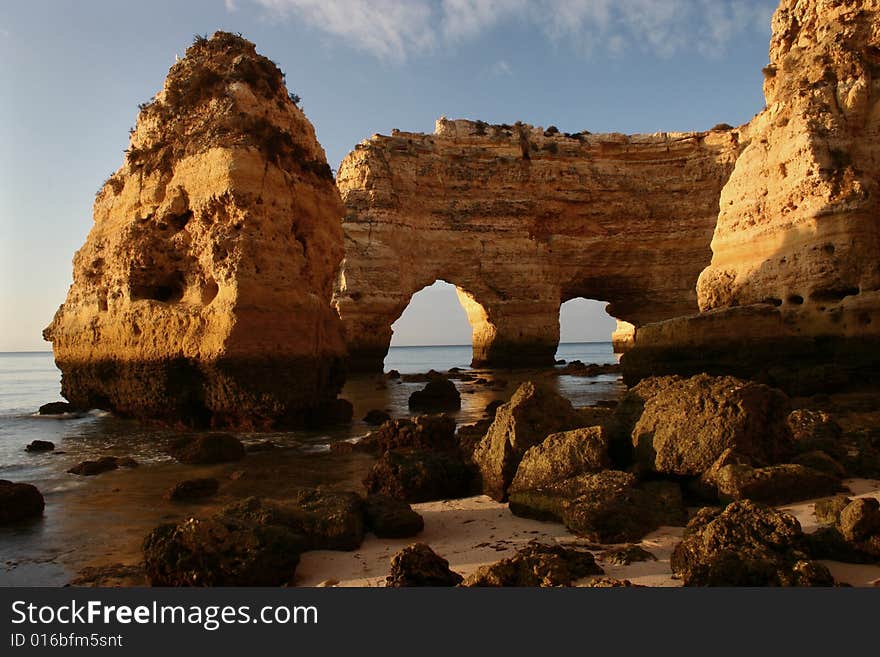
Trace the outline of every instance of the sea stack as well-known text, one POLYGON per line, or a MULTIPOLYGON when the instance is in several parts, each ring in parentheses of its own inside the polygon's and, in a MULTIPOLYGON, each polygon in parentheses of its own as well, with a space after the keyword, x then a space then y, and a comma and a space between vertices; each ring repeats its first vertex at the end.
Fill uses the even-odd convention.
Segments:
POLYGON ((210 38, 197 38, 184 57, 171 67, 162 90, 141 109, 124 162, 99 191, 94 205, 94 224, 84 245, 74 257, 73 285, 43 337, 52 342, 56 361, 62 372, 62 394, 76 406, 106 409, 125 416, 183 425, 263 428, 300 425, 320 421, 341 404, 335 399, 344 381, 342 325, 330 304, 334 279, 343 256, 342 203, 314 129, 286 88, 282 71, 245 39, 219 31, 210 38))
POLYGON ((768 67, 764 68, 766 109, 741 130, 745 147, 720 197, 720 211, 712 242, 712 261, 699 277, 697 295, 701 313, 637 328, 634 349, 624 357, 624 370, 629 384, 646 375, 662 373, 728 372, 761 379, 797 393, 809 393, 878 375, 880 363, 880 130, 880 1, 784 0, 774 15, 768 67))

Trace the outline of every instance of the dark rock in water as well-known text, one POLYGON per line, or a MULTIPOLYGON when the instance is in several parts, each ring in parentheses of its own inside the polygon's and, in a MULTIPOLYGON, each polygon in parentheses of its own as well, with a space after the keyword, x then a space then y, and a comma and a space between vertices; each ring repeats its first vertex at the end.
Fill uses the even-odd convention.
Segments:
POLYGON ((408 403, 410 410, 433 412, 457 410, 461 408, 461 397, 454 383, 444 378, 438 378, 429 380, 424 389, 411 393, 408 403))
POLYGON ((557 361, 556 359, 554 364, 558 366, 561 365, 566 365, 567 363, 568 362, 564 359, 558 359, 557 361))
POLYGON ((550 435, 542 442, 529 449, 522 457, 509 491, 536 489, 583 473, 597 472, 611 467, 608 451, 609 443, 607 433, 602 427, 593 426, 550 435))
POLYGON ((372 426, 379 426, 392 419, 389 413, 378 409, 374 409, 369 411, 363 419, 364 422, 372 426))
POLYGON ((631 544, 625 546, 613 548, 602 552, 599 556, 599 560, 615 565, 627 566, 637 562, 653 561, 657 561, 657 557, 644 549, 638 545, 631 544))
POLYGON ((402 377, 401 376, 400 372, 395 369, 393 369, 386 373, 385 377, 390 380, 398 380, 402 377))
POLYGON ((421 373, 405 374, 400 377, 404 382, 415 383, 425 383, 436 380, 446 380, 447 378, 445 375, 431 368, 427 373, 421 373))
POLYGON ((843 495, 838 495, 830 498, 817 501, 814 506, 814 512, 819 523, 834 525, 839 521, 841 512, 853 500, 843 495))
POLYGON ((155 586, 278 586, 292 581, 301 553, 305 548, 303 537, 287 527, 233 514, 219 515, 207 520, 190 519, 176 525, 172 524, 161 525, 150 533, 144 541, 143 549, 146 573, 151 584, 155 586))
POLYGON ((844 490, 839 478, 798 464, 783 464, 761 468, 753 468, 747 465, 731 464, 723 467, 714 472, 709 479, 717 488, 719 498, 723 502, 746 499, 773 505, 779 505, 831 495, 844 490))
POLYGON ((435 553, 427 544, 418 543, 405 548, 393 556, 391 560, 391 573, 386 579, 386 586, 398 588, 407 587, 455 587, 463 581, 462 576, 450 570, 448 561, 435 553))
POLYGON ((674 549, 671 560, 673 572, 683 579, 685 586, 834 586, 834 581, 826 566, 809 560, 804 550, 807 542, 795 517, 747 500, 735 502, 724 509, 708 508, 701 509, 688 525, 683 540, 674 549))
POLYGON ((597 407, 610 409, 612 410, 616 409, 619 404, 619 400, 600 400, 594 403, 597 407))
POLYGON ((417 503, 466 497, 471 494, 472 470, 456 455, 421 450, 393 450, 385 453, 373 466, 364 481, 368 493, 384 495, 412 503, 417 503))
POLYGON ((406 538, 414 536, 421 532, 424 527, 423 518, 413 510, 409 504, 401 500, 382 495, 372 495, 366 499, 364 508, 367 529, 371 531, 379 538, 406 538))
POLYGON ((523 455, 532 447, 542 442, 551 434, 566 431, 584 426, 584 417, 574 409, 569 401, 549 388, 526 382, 520 386, 509 402, 499 407, 492 425, 484 438, 477 446, 473 455, 474 462, 479 468, 485 493, 497 501, 506 501, 508 488, 513 480, 523 455))
POLYGON ((41 440, 34 440, 26 446, 25 450, 28 452, 43 452, 52 451, 55 449, 55 445, 53 442, 41 440))
POLYGON ((24 483, 16 483, 5 480, 0 480, 0 526, 9 524, 24 520, 41 517, 45 506, 44 498, 35 486, 24 483))
POLYGON ((84 476, 93 476, 117 469, 119 466, 117 457, 108 456, 100 458, 97 460, 90 460, 84 461, 69 469, 67 472, 73 474, 84 476))
POLYGON ((817 451, 824 452, 837 460, 846 456, 846 449, 842 439, 843 433, 838 423, 827 413, 820 411, 804 409, 798 409, 791 412, 787 419, 787 423, 793 437, 795 449, 802 453, 817 451))
POLYGON ((169 491, 168 496, 171 501, 189 501, 203 499, 215 495, 219 489, 219 483, 217 479, 211 478, 202 478, 183 481, 177 484, 169 491))
POLYGON ((54 415, 77 414, 84 412, 84 410, 66 402, 51 402, 41 406, 38 411, 39 415, 54 415))
POLYGON ((176 439, 169 445, 168 453, 181 463, 190 464, 214 464, 238 461, 244 458, 246 450, 242 442, 234 436, 229 434, 203 434, 192 436, 186 436, 176 439))
POLYGON ((578 359, 569 363, 558 372, 570 376, 578 376, 590 378, 610 374, 619 374, 621 371, 621 367, 618 363, 601 365, 593 363, 586 365, 578 359))
POLYGON ((131 457, 117 457, 116 461, 118 467, 127 468, 135 468, 139 467, 139 463, 135 459, 131 457))
POLYGON ((658 482, 650 488, 637 486, 637 479, 630 473, 609 470, 591 474, 584 474, 536 489, 511 492, 509 505, 512 513, 522 517, 563 522, 570 531, 600 543, 616 543, 636 541, 663 525, 683 524, 685 513, 680 490, 676 484, 658 482))
POLYGON ((520 550, 512 557, 504 559, 494 564, 481 567, 464 581, 463 585, 470 587, 548 587, 571 586, 576 580, 593 575, 604 575, 603 569, 596 564, 595 559, 591 553, 567 548, 559 545, 544 545, 533 543, 520 550))
POLYGON ((456 424, 453 419, 445 415, 431 416, 426 415, 408 419, 388 420, 377 430, 370 433, 356 443, 340 442, 331 445, 331 451, 359 451, 378 455, 390 450, 408 448, 454 452, 459 448, 455 433, 456 424))
POLYGON ((675 476, 699 476, 709 469, 726 450, 756 466, 784 461, 793 450, 791 434, 786 421, 789 413, 789 398, 780 391, 767 386, 731 377, 696 376, 686 379, 676 376, 647 379, 630 391, 615 411, 620 428, 632 427, 630 434, 637 462, 648 470, 675 476))

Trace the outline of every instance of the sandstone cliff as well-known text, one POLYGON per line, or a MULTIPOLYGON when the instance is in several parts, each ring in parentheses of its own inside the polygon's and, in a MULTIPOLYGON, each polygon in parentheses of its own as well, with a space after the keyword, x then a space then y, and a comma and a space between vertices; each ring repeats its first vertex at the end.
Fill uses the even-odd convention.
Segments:
MULTIPOLYGON (((705 133, 565 135, 552 128, 439 119, 434 135, 398 132, 364 141, 342 162, 337 180, 346 207, 344 263, 334 300, 344 324, 353 367, 380 370, 392 336, 391 324, 402 314, 413 294, 440 279, 456 285, 473 330, 473 355, 475 365, 552 365, 559 337, 559 305, 570 299, 582 297, 610 302, 608 313, 635 326, 697 311, 696 279, 710 259, 709 241, 717 219, 718 197, 740 151, 739 131, 724 127, 705 133)), ((627 345, 625 323, 617 343, 627 345)))
POLYGON ((171 67, 163 89, 141 109, 124 165, 99 190, 94 207, 94 227, 74 259, 74 281, 67 298, 43 336, 53 344, 56 361, 63 374, 63 395, 76 405, 109 409, 124 415, 182 423, 263 427, 312 421, 333 405, 343 382, 341 325, 330 304, 333 283, 343 252, 341 221, 344 211, 324 154, 307 119, 288 96, 281 71, 244 39, 220 31, 209 39, 198 38, 182 60, 171 67))
POLYGON ((638 329, 635 352, 625 359, 631 380, 656 371, 718 369, 750 374, 762 370, 779 384, 795 384, 791 377, 766 372, 768 366, 790 369, 812 362, 825 368, 814 375, 827 379, 829 365, 835 369, 834 380, 852 375, 857 370, 877 372, 880 313, 880 124, 880 3, 876 0, 783 0, 774 17, 769 66, 765 70, 766 109, 742 132, 745 147, 720 198, 720 212, 712 243, 712 262, 700 275, 697 291, 702 314, 638 329))

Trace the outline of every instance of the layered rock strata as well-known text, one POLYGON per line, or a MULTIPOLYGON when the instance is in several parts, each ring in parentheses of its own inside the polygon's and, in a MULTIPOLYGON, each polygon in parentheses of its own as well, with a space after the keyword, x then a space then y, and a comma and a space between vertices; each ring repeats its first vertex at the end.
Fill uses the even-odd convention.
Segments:
POLYGON ((559 338, 559 308, 564 301, 582 297, 610 302, 608 313, 623 321, 616 343, 626 347, 631 331, 626 323, 636 326, 698 311, 695 282, 710 258, 709 244, 718 214, 718 198, 741 148, 739 132, 724 126, 706 133, 568 135, 523 124, 494 126, 481 122, 439 119, 434 135, 396 132, 391 136, 377 135, 357 146, 344 160, 336 177, 345 205, 345 258, 334 301, 344 324, 352 367, 380 370, 392 337, 391 325, 401 315, 415 293, 439 280, 454 284, 473 329, 474 365, 552 365, 559 338))
POLYGON ((637 329, 634 352, 624 359, 629 380, 660 371, 730 371, 743 375, 762 375, 772 382, 801 393, 880 373, 880 146, 880 1, 783 0, 774 17, 769 66, 764 70, 767 107, 741 132, 745 147, 720 198, 720 213, 712 240, 712 263, 700 274, 697 291, 701 314, 637 329))
POLYGON ((343 252, 341 221, 344 209, 313 127, 288 95, 282 72, 243 38, 219 32, 209 39, 198 38, 182 60, 173 65, 162 89, 152 102, 142 106, 123 166, 108 179, 96 196, 93 229, 74 259, 73 286, 43 337, 52 342, 56 361, 63 374, 62 392, 76 407, 101 407, 126 416, 197 425, 271 426, 302 423, 320 418, 326 408, 333 406, 343 381, 343 343, 339 319, 330 305, 333 283, 343 252))

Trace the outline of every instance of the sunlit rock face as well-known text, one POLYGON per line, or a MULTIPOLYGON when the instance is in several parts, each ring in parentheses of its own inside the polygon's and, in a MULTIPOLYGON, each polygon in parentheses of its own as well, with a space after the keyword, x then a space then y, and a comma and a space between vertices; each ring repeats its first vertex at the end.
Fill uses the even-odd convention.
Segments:
MULTIPOLYGON (((610 315, 636 326, 698 311, 695 281, 712 256, 709 247, 718 212, 718 199, 741 148, 739 132, 726 126, 704 133, 569 135, 521 124, 494 126, 481 122, 439 119, 433 135, 398 132, 364 141, 342 162, 337 179, 345 206, 345 257, 334 300, 344 324, 352 367, 379 370, 392 338, 391 324, 402 314, 413 294, 440 279, 456 285, 473 330, 474 365, 517 366, 552 364, 559 339, 559 308, 563 302, 580 297, 610 302, 610 315)), ((616 341, 623 348, 629 343, 623 332, 616 341)))
POLYGON ((698 299, 702 315, 638 329, 635 354, 627 357, 631 378, 670 369, 737 369, 744 375, 765 369, 767 364, 831 363, 845 379, 860 370, 877 372, 880 325, 880 43, 880 1, 784 0, 774 16, 769 66, 765 70, 766 109, 741 131, 745 147, 720 197, 720 212, 712 243, 712 262, 699 276, 698 299), (693 362, 698 351, 704 363, 693 362))
POLYGON ((328 406, 332 407, 343 382, 343 343, 339 319, 330 304, 333 284, 343 254, 342 203, 312 126, 288 95, 281 71, 243 38, 219 32, 209 39, 199 39, 170 70, 163 89, 140 111, 124 164, 99 190, 94 207, 94 225, 74 260, 74 279, 67 298, 43 336, 51 342, 62 374, 63 395, 78 406, 105 408, 127 416, 184 424, 265 427, 318 421, 328 406))

